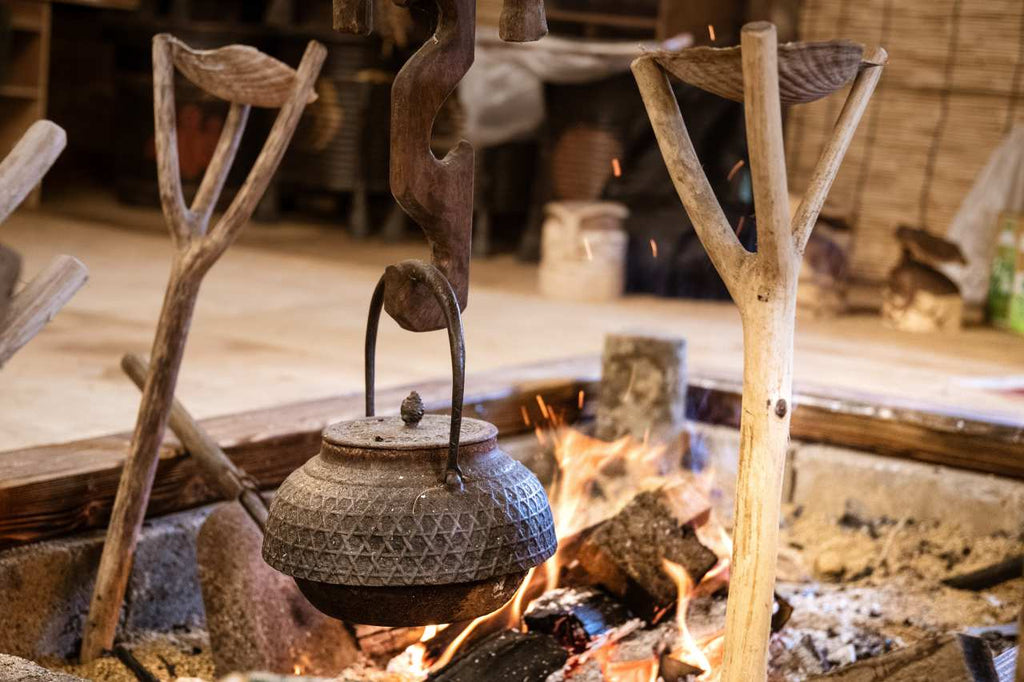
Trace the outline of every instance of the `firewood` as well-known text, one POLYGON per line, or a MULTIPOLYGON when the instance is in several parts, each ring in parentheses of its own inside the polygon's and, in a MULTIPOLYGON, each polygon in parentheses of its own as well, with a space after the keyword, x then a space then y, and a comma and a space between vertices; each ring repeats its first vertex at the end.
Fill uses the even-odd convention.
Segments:
POLYGON ((156 474, 159 450, 172 406, 175 388, 201 283, 208 272, 238 236, 264 194, 286 150, 305 107, 312 97, 315 82, 327 52, 316 40, 310 42, 296 71, 251 48, 232 46, 210 51, 195 51, 166 33, 153 38, 155 140, 161 203, 176 250, 150 357, 152 367, 145 385, 132 439, 116 496, 83 635, 81 659, 88 663, 112 645, 132 562, 132 558, 156 474), (176 67, 198 86, 231 101, 221 135, 192 204, 186 205, 179 168, 174 88, 176 67), (236 155, 252 104, 280 105, 276 120, 243 185, 219 220, 210 228, 214 210, 236 155))
POLYGON ((706 499, 699 504, 692 503, 694 491, 687 486, 676 485, 640 493, 614 517, 602 522, 564 543, 563 556, 567 559, 566 582, 576 585, 598 585, 621 600, 636 614, 649 620, 657 613, 671 607, 677 600, 677 587, 664 570, 662 562, 666 559, 684 567, 695 585, 717 562, 717 556, 699 541, 693 528, 707 519, 706 499))
POLYGON ((440 671, 431 674, 427 679, 433 682, 479 682, 484 679, 490 682, 522 682, 543 681, 552 673, 562 668, 568 659, 568 653, 552 638, 542 634, 517 632, 509 630, 495 634, 462 652, 440 671))
POLYGON ((635 61, 632 68, 672 180, 702 243, 740 310, 744 334, 744 381, 740 455, 737 481, 733 567, 722 680, 726 682, 755 682, 765 679, 778 542, 783 477, 792 413, 792 370, 797 281, 801 261, 809 236, 888 58, 883 48, 870 52, 860 67, 829 141, 825 144, 804 198, 791 220, 789 213, 786 163, 783 145, 780 88, 780 54, 775 27, 764 21, 743 26, 739 59, 734 61, 731 81, 742 85, 757 224, 757 253, 744 249, 717 201, 691 141, 665 71, 650 54, 635 61))
POLYGON ((929 680, 948 682, 1003 682, 996 671, 992 655, 983 640, 966 635, 954 635, 928 638, 908 647, 874 658, 861 661, 845 666, 827 674, 810 678, 809 682, 918 682, 929 680))
POLYGON ((579 653, 586 649, 595 638, 632 619, 633 615, 624 605, 601 591, 589 588, 561 588, 549 591, 530 604, 523 619, 528 631, 550 635, 566 649, 579 653))

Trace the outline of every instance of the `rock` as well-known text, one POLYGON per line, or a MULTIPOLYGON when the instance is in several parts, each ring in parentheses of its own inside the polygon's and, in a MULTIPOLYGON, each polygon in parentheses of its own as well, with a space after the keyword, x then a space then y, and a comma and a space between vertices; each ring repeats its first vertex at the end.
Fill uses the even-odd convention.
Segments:
POLYGON ((218 676, 240 671, 260 670, 284 674, 299 672, 314 676, 335 676, 356 660, 358 649, 346 625, 322 614, 306 601, 290 578, 269 567, 261 557, 262 534, 238 503, 220 505, 207 519, 199 533, 197 551, 199 574, 215 666, 218 676))
MULTIPOLYGON (((106 531, 94 531, 74 536, 0 550, 0 651, 34 660, 50 657, 66 658, 76 655, 106 531), (18 618, 6 618, 7 613, 18 613, 18 618)), ((202 624, 203 611, 195 565, 195 535, 209 510, 203 508, 145 521, 136 550, 117 637, 122 640, 144 630, 165 632, 178 627, 194 627, 202 624)))
POLYGON ((0 682, 81 682, 82 678, 63 673, 53 672, 24 659, 5 654, 0 654, 0 682))
POLYGON ((687 380, 686 361, 686 343, 684 339, 670 336, 611 334, 606 337, 603 357, 602 376, 596 435, 603 440, 614 440, 629 434, 637 440, 648 438, 653 442, 670 441, 685 432, 687 380))

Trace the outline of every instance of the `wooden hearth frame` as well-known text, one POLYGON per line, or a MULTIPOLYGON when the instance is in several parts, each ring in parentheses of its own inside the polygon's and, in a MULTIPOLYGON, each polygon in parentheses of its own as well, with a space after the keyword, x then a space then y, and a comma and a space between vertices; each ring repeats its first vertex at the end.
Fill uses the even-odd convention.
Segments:
MULTIPOLYGON (((1018 457, 1024 437, 1024 421, 1000 421, 967 411, 955 412, 872 397, 797 386, 791 436, 796 440, 838 445, 897 458, 937 464, 1024 480, 1024 462, 1018 457)), ((0 549, 106 526, 131 434, 124 433, 0 453, 0 549)), ((357 393, 202 420, 203 425, 236 463, 268 489, 275 486, 320 448, 320 430, 330 422, 362 416, 364 394, 357 393)), ((598 390, 599 358, 588 357, 506 369, 468 377, 465 414, 494 422, 505 436, 528 432, 520 407, 530 409, 531 420, 539 418, 536 394, 569 420, 593 417, 598 390), (580 390, 586 397, 582 411, 577 403, 580 390)), ((160 516, 220 499, 203 483, 201 473, 170 433, 160 451, 159 468, 147 515, 160 516)), ((689 413, 701 421, 736 427, 739 421, 740 383, 690 372, 689 413)), ((411 389, 419 391, 431 410, 444 411, 450 399, 450 380, 445 379, 380 391, 378 404, 395 409, 411 389)))

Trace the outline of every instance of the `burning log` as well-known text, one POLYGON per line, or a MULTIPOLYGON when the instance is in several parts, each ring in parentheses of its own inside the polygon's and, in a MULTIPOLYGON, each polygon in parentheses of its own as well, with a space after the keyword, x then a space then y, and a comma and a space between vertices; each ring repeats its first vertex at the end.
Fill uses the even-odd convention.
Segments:
POLYGON ((923 680, 942 680, 946 682, 1005 682, 1010 678, 1001 678, 997 671, 994 659, 983 639, 961 634, 953 636, 934 637, 923 640, 912 646, 874 658, 850 664, 826 675, 810 678, 810 682, 916 682, 923 680))
POLYGON ((624 605, 600 591, 588 588, 581 589, 561 588, 546 593, 530 605, 524 616, 524 622, 528 630, 549 635, 565 648, 575 653, 579 653, 586 649, 594 639, 631 620, 634 616, 624 605))
POLYGON ((677 586, 662 568, 666 559, 684 568, 695 585, 717 562, 717 556, 700 542, 694 529, 708 518, 709 509, 707 500, 690 486, 680 483, 640 493, 615 516, 588 529, 566 542, 563 550, 566 561, 566 580, 571 585, 597 585, 620 599, 636 614, 649 620, 675 603, 677 598, 677 586))
POLYGON ((483 679, 492 682, 527 682, 535 680, 545 680, 547 676, 562 668, 568 659, 568 654, 554 639, 546 635, 535 633, 522 633, 510 630, 494 634, 470 649, 463 652, 437 673, 432 673, 427 680, 434 682, 478 682, 483 679))

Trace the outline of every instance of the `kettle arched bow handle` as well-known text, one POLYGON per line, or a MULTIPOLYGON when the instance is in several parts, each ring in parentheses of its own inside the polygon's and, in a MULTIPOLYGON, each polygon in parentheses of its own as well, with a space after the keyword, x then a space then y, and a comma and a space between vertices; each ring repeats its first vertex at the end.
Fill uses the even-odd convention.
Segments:
POLYGON ((449 448, 445 478, 445 484, 462 488, 462 473, 458 460, 465 386, 465 340, 460 308, 457 296, 448 280, 437 267, 422 261, 408 260, 389 267, 376 286, 371 301, 368 317, 365 344, 365 387, 366 417, 375 416, 375 365, 376 343, 381 313, 384 306, 387 281, 394 281, 397 275, 403 280, 421 283, 432 292, 445 317, 449 340, 453 375, 449 448))

